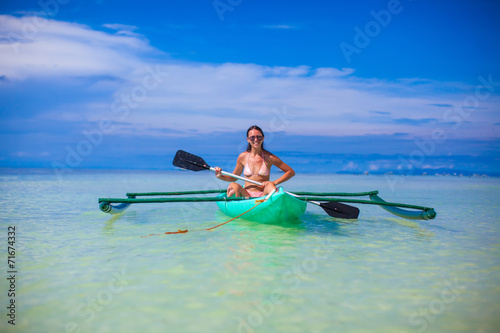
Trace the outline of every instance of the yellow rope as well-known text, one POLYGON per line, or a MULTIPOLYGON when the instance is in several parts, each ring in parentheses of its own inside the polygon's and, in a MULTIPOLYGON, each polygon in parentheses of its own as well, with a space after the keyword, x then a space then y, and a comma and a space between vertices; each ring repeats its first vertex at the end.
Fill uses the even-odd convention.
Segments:
MULTIPOLYGON (((249 212, 262 203, 266 201, 267 197, 266 199, 256 200, 256 204, 252 207, 246 211, 239 215, 227 221, 215 226, 205 229, 200 229, 192 230, 192 232, 197 231, 209 231, 223 225, 228 223, 240 217, 249 212)), ((162 234, 175 234, 186 233, 188 232, 187 228, 186 230, 180 230, 173 232, 166 232, 162 234)), ((152 234, 145 236, 141 236, 141 238, 144 238, 156 235, 163 235, 161 234, 152 234)))

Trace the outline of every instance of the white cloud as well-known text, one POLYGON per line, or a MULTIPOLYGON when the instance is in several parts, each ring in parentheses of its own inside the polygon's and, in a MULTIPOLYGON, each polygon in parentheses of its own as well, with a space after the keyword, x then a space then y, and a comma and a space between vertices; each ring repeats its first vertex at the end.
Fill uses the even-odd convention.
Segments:
MULTIPOLYGON (((498 96, 482 101, 480 111, 468 111, 469 117, 463 117, 460 126, 450 121, 446 125, 445 114, 450 110, 436 105, 459 105, 467 94, 473 94, 475 89, 454 83, 453 91, 445 91, 448 84, 419 79, 403 79, 396 82, 355 77, 353 69, 269 66, 236 63, 214 64, 173 61, 164 53, 150 46, 148 40, 135 32, 135 27, 116 24, 105 24, 105 28, 113 30, 113 34, 95 30, 85 25, 30 17, 17 17, 2 15, 0 20, 0 75, 5 81, 17 83, 30 78, 44 79, 48 82, 67 77, 96 77, 92 89, 107 91, 113 86, 115 92, 107 102, 90 101, 74 107, 84 114, 84 118, 94 121, 116 117, 110 105, 126 96, 132 99, 133 107, 129 107, 129 114, 120 121, 116 133, 133 131, 135 127, 156 134, 160 128, 208 133, 216 131, 230 131, 256 123, 268 130, 278 129, 293 134, 341 136, 357 135, 406 133, 416 136, 430 136, 436 127, 445 128, 451 137, 484 137, 484 126, 497 120, 498 96), (145 89, 145 82, 150 70, 158 65, 167 76, 162 77, 158 85, 145 89), (426 127, 413 125, 409 120, 436 119, 426 127), (122 79, 112 84, 98 77, 116 77, 122 79), (30 33, 26 33, 28 25, 36 27, 30 33), (394 119, 408 119, 398 123, 394 119), (375 116, 372 110, 378 110, 375 116), (279 111, 286 107, 286 112, 279 111)), ((46 115, 66 119, 77 119, 58 110, 46 115)))
POLYGON ((359 168, 359 165, 352 161, 349 161, 349 163, 343 166, 343 170, 345 171, 356 170, 359 168))
POLYGON ((133 32, 138 29, 136 26, 127 25, 119 24, 104 24, 103 27, 116 31, 116 34, 130 36, 134 37, 143 38, 143 35, 133 32))
POLYGON ((337 77, 346 76, 350 75, 354 73, 354 69, 348 68, 342 68, 341 70, 334 68, 317 68, 315 72, 315 77, 337 77))
POLYGON ((146 41, 135 36, 116 35, 94 30, 84 25, 45 19, 38 17, 17 17, 0 15, 0 38, 4 41, 0 46, 0 74, 10 80, 22 80, 29 77, 43 77, 48 78, 62 76, 87 76, 108 75, 122 77, 128 76, 136 68, 141 65, 140 54, 155 51, 146 41))
POLYGON ((296 29, 297 27, 292 25, 280 24, 276 25, 267 25, 263 26, 264 28, 269 29, 284 29, 282 30, 296 29))

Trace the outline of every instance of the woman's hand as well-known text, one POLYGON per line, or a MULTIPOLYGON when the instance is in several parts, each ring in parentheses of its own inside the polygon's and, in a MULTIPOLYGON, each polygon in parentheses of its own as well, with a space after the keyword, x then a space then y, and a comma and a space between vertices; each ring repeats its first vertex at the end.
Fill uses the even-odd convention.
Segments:
POLYGON ((214 168, 215 170, 215 175, 217 178, 221 178, 222 174, 221 175, 222 169, 220 167, 216 167, 214 168))
POLYGON ((274 183, 270 181, 263 181, 261 186, 262 188, 263 189, 270 184, 273 184, 274 186, 274 183))

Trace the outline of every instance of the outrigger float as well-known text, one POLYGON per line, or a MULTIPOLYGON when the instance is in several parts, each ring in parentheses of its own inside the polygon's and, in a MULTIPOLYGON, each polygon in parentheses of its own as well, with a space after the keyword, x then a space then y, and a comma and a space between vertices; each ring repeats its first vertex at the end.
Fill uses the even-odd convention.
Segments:
MULTIPOLYGON (((378 191, 354 193, 296 192, 292 193, 284 191, 281 186, 277 191, 261 198, 227 197, 224 190, 187 191, 173 192, 126 193, 127 198, 99 198, 99 207, 105 213, 118 214, 124 212, 131 204, 146 203, 185 202, 216 202, 220 210, 225 214, 233 218, 242 217, 247 220, 264 223, 271 223, 284 222, 297 219, 306 211, 307 202, 320 206, 329 216, 346 219, 357 219, 359 214, 359 208, 344 204, 348 203, 378 205, 390 213, 403 218, 413 220, 428 220, 436 218, 436 213, 433 208, 385 201, 378 196, 378 191), (198 196, 186 197, 186 195, 206 195, 209 194, 217 194, 217 196, 198 196), (352 197, 362 197, 367 195, 370 199, 352 199, 352 197)), ((203 159, 195 155, 179 150, 176 155, 173 162, 174 166, 193 171, 210 170, 215 171, 203 159)), ((223 174, 260 185, 261 183, 222 171, 223 174)))

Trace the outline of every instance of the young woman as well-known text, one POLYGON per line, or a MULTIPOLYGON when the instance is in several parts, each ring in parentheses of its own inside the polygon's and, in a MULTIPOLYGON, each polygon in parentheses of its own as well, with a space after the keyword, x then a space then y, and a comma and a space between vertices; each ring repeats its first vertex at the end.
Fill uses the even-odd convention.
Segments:
POLYGON ((225 181, 232 182, 227 189, 227 196, 256 197, 264 196, 268 194, 280 184, 292 178, 295 174, 294 170, 275 155, 264 149, 264 134, 261 128, 257 126, 251 126, 247 131, 247 137, 248 145, 246 151, 241 153, 238 158, 233 174, 239 175, 243 172, 245 178, 251 179, 262 183, 262 187, 252 183, 246 182, 244 187, 235 182, 236 178, 220 174, 222 169, 216 166, 215 173, 216 177, 225 181), (284 174, 276 180, 270 182, 270 170, 272 165, 274 165, 282 170, 284 174))

